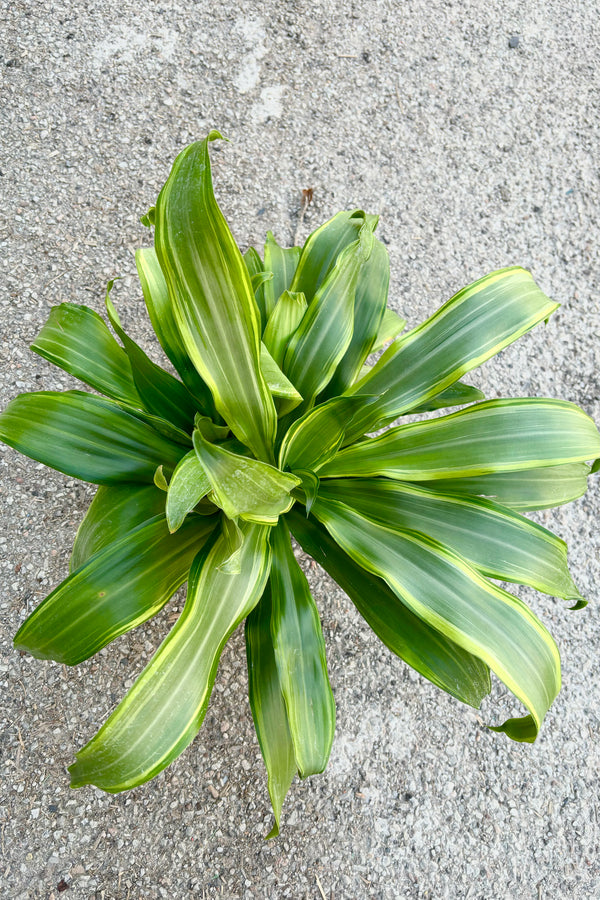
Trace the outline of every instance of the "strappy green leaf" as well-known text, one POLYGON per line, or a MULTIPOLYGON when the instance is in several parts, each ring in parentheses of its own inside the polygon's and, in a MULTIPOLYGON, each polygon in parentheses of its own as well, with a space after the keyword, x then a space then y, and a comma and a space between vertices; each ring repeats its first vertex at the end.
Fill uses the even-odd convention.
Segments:
POLYGON ((113 285, 112 280, 108 284, 105 302, 108 316, 112 326, 123 344, 130 363, 136 388, 145 408, 152 414, 165 419, 185 432, 191 433, 195 415, 198 409, 198 403, 183 384, 172 375, 153 362, 136 342, 127 335, 122 326, 115 308, 109 296, 113 285))
POLYGON ((328 383, 349 345, 353 334, 354 301, 356 285, 361 268, 370 256, 373 239, 372 233, 365 222, 360 232, 360 238, 345 249, 313 298, 290 342, 284 360, 284 371, 303 397, 306 408, 328 383))
POLYGON ((435 488, 442 492, 463 495, 480 495, 510 508, 521 512, 551 508, 570 502, 582 496, 586 490, 590 467, 584 463, 573 463, 514 472, 502 472, 470 477, 439 479, 435 481, 435 488))
POLYGON ((177 623, 129 692, 94 738, 78 753, 76 761, 69 769, 73 788, 91 783, 109 792, 119 792, 143 783, 162 771, 195 737, 205 716, 222 650, 230 635, 255 606, 263 592, 270 566, 268 527, 247 524, 243 526, 245 536, 239 575, 221 573, 219 566, 228 552, 226 542, 220 536, 212 547, 200 552, 190 572, 186 605, 177 623))
POLYGON ((282 441, 279 456, 280 468, 317 470, 334 457, 342 442, 346 426, 360 400, 350 397, 336 397, 316 407, 294 422, 282 441))
POLYGON ((113 542, 125 536, 128 532, 157 515, 164 514, 165 502, 164 494, 153 485, 124 484, 111 486, 100 486, 76 534, 70 561, 70 572, 79 568, 93 555, 113 542))
POLYGON ((301 253, 301 247, 284 248, 279 245, 270 230, 267 234, 264 250, 264 268, 267 272, 271 272, 273 276, 264 286, 264 293, 266 320, 270 317, 281 294, 288 290, 293 280, 301 253))
POLYGON ((149 520, 103 548, 72 574, 47 597, 20 628, 14 640, 16 649, 26 650, 36 657, 74 665, 91 656, 117 637, 155 615, 186 580, 193 559, 216 526, 216 519, 197 517, 185 523, 176 538, 169 535, 164 515, 149 520))
POLYGON ((268 584, 260 601, 246 619, 245 633, 248 675, 249 699, 257 736, 268 775, 268 788, 276 823, 267 838, 278 836, 283 802, 297 770, 285 703, 282 692, 271 635, 271 598, 268 584))
POLYGON ((367 440, 341 451, 320 472, 320 477, 384 475, 396 479, 426 481, 451 477, 457 478, 582 462, 595 458, 600 452, 600 435, 593 421, 576 405, 563 401, 539 398, 486 401, 433 420, 404 425, 391 429, 379 437, 367 440))
POLYGON ((385 581, 356 563, 339 545, 324 527, 312 516, 307 520, 295 506, 284 518, 299 543, 331 576, 348 596, 371 628, 389 649, 435 685, 466 704, 478 708, 483 698, 490 692, 491 686, 488 666, 417 615, 397 597, 385 581))
POLYGON ((433 539, 414 532, 382 527, 361 516, 341 503, 319 497, 314 506, 315 513, 343 549, 361 566, 384 579, 402 602, 423 620, 484 661, 531 713, 517 726, 506 721, 502 727, 515 741, 534 741, 544 716, 560 688, 560 661, 558 651, 549 633, 524 603, 486 580, 460 556, 433 539))
POLYGON ((103 319, 91 308, 70 303, 63 303, 52 308, 48 320, 32 344, 31 349, 46 359, 110 398, 135 406, 142 404, 135 386, 130 364, 126 354, 113 337, 103 319))
POLYGON ((260 317, 247 268, 213 195, 208 144, 221 136, 213 130, 206 140, 191 145, 179 154, 156 204, 155 250, 167 284, 175 320, 187 352, 202 378, 210 387, 216 407, 236 436, 260 459, 272 461, 276 422, 276 413, 271 395, 260 368, 260 317))
POLYGON ((152 428, 111 401, 78 391, 63 392, 36 392, 20 395, 13 400, 0 415, 0 439, 27 456, 68 475, 89 482, 108 485, 126 482, 152 482, 155 468, 162 463, 173 469, 186 450, 162 437, 152 428))
POLYGON ((310 303, 335 264, 343 250, 358 239, 360 230, 365 221, 365 214, 360 210, 339 212, 311 234, 303 247, 293 280, 289 288, 293 292, 303 292, 308 303, 310 303))
POLYGON ((406 325, 406 320, 393 310, 386 307, 375 340, 370 351, 374 353, 383 349, 388 343, 396 338, 402 332, 406 325))
POLYGON ((345 440, 350 442, 366 432, 389 423, 403 413, 421 405, 447 388, 467 372, 481 364, 548 317, 559 306, 543 294, 529 273, 517 266, 492 273, 460 291, 425 322, 392 344, 367 376, 349 389, 349 393, 366 396, 369 404, 362 413, 357 413, 345 440), (376 405, 370 403, 373 394, 381 397, 376 405))
POLYGON ((306 579, 293 554, 288 528, 281 520, 271 533, 272 564, 269 582, 272 606, 271 635, 281 688, 285 702, 289 727, 300 777, 304 777, 323 771, 329 758, 335 727, 335 705, 327 673, 324 642, 318 613, 306 579))
POLYGON ((215 418, 216 413, 212 396, 208 387, 196 370, 186 350, 174 317, 166 281, 161 269, 155 249, 151 247, 137 250, 134 256, 146 306, 153 328, 164 351, 192 395, 197 399, 200 409, 207 413, 211 418, 215 418))
POLYGON ((381 478, 357 479, 323 479, 319 497, 339 501, 378 524, 394 529, 415 531, 433 538, 461 555, 486 576, 503 581, 529 585, 539 591, 569 600, 580 601, 581 597, 568 570, 566 544, 548 530, 507 509, 480 498, 459 498, 445 495, 437 490, 437 482, 433 482, 435 490, 381 478))
POLYGON ((304 294, 284 291, 277 301, 268 319, 263 336, 264 343, 275 362, 282 367, 285 355, 290 339, 297 329, 307 309, 307 304, 304 294))
POLYGON ((261 369, 266 382, 274 397, 283 398, 287 401, 289 411, 302 402, 302 398, 292 383, 286 377, 278 365, 271 356, 264 343, 261 343, 261 353, 260 357, 261 365, 261 369))
POLYGON ((374 239, 370 256, 359 272, 355 294, 352 337, 347 349, 339 363, 334 374, 323 395, 323 399, 338 396, 353 384, 367 357, 372 351, 387 305, 390 274, 389 256, 385 247, 379 240, 374 239))

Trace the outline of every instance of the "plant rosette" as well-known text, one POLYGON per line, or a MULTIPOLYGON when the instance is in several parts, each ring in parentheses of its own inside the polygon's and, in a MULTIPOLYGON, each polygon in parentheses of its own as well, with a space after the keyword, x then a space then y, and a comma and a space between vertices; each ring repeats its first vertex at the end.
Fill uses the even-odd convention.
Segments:
POLYGON ((165 768, 192 741, 202 725, 224 644, 244 621, 250 705, 264 761, 278 834, 282 803, 296 772, 303 778, 324 771, 333 744, 335 713, 319 613, 293 549, 292 538, 332 576, 386 646, 439 688, 477 709, 489 690, 492 670, 524 707, 524 715, 491 727, 517 741, 533 741, 560 686, 560 655, 548 630, 521 600, 495 582, 527 585, 581 607, 585 605, 568 571, 565 542, 523 514, 567 503, 585 493, 589 473, 598 469, 600 435, 592 420, 572 402, 538 398, 489 400, 459 379, 550 316, 556 308, 522 267, 495 271, 458 292, 424 323, 403 334, 405 321, 388 307, 389 261, 385 245, 374 236, 379 218, 357 210, 340 212, 310 235, 303 247, 281 248, 269 231, 262 258, 254 247, 241 254, 213 195, 208 144, 221 136, 216 131, 182 151, 144 224, 154 228, 154 246, 136 251, 136 264, 153 331, 179 379, 154 363, 123 329, 107 288, 106 311, 113 332, 96 310, 69 302, 54 307, 31 349, 97 391, 38 392, 19 395, 0 416, 0 437, 7 445, 61 472, 99 486, 75 538, 69 574, 21 625, 14 646, 35 656, 74 666, 153 615, 187 582, 187 600, 177 622, 126 696, 70 766, 72 787, 92 784, 114 793, 142 784, 165 768), (453 407, 455 411, 409 423, 403 416, 453 407))

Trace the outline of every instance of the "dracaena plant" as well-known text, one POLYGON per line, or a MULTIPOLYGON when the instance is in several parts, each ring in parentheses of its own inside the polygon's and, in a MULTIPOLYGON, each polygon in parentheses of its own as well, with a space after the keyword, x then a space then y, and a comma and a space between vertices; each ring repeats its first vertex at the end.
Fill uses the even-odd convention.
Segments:
POLYGON ((557 305, 517 266, 497 271, 458 292, 427 321, 403 335, 404 321, 387 307, 389 264, 385 246, 374 236, 378 218, 358 210, 339 213, 311 234, 303 247, 281 248, 269 232, 262 259, 253 247, 242 256, 213 195, 209 154, 213 133, 182 151, 144 224, 154 227, 154 246, 135 255, 143 296, 157 338, 180 378, 160 369, 124 331, 107 291, 107 313, 118 342, 100 315, 88 307, 67 303, 54 307, 32 349, 105 396, 80 391, 28 393, 14 399, 0 417, 1 440, 36 460, 99 487, 75 539, 69 576, 32 613, 16 634, 15 646, 37 656, 73 666, 157 613, 187 580, 187 600, 178 621, 132 688, 69 768, 74 788, 90 783, 113 793, 140 785, 161 771, 193 740, 203 721, 223 646, 244 619, 251 710, 266 766, 277 834, 282 803, 296 771, 303 777, 323 771, 331 751, 335 716, 319 613, 294 552, 292 536, 341 586, 382 641, 423 676, 464 703, 477 707, 490 690, 491 669, 525 707, 526 714, 494 727, 517 741, 533 741, 560 685, 560 657, 551 635, 526 605, 495 582, 515 582, 584 606, 568 570, 565 543, 522 513, 563 504, 584 494, 591 461, 600 456, 600 437, 592 420, 573 403, 541 398, 490 400, 458 379, 551 315, 557 305), (460 410, 403 423, 402 416, 460 406, 460 410), (386 351, 369 367, 366 359, 388 343, 386 351))

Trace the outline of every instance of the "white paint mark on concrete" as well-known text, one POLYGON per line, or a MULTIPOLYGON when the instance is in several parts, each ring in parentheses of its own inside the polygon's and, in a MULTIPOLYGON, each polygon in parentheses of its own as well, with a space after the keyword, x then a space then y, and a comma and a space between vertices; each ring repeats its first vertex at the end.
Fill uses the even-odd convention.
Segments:
POLYGON ((267 49, 265 45, 266 33, 263 23, 259 19, 246 18, 238 20, 236 24, 235 31, 239 34, 246 49, 240 68, 233 79, 234 86, 241 93, 246 93, 256 87, 259 81, 261 68, 261 61, 267 53, 267 49))
POLYGON ((282 100, 284 87, 280 85, 275 85, 264 88, 261 92, 260 99, 251 107, 251 115, 256 123, 263 123, 269 118, 276 118, 281 116, 282 112, 282 100))

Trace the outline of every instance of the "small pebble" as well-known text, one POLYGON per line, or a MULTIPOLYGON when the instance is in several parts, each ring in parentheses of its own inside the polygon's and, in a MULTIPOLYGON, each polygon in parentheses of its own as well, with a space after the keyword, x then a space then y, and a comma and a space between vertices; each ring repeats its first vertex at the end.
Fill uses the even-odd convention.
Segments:
POLYGON ((513 35, 509 38, 508 45, 510 49, 514 49, 518 47, 520 41, 520 37, 517 35, 513 35))

